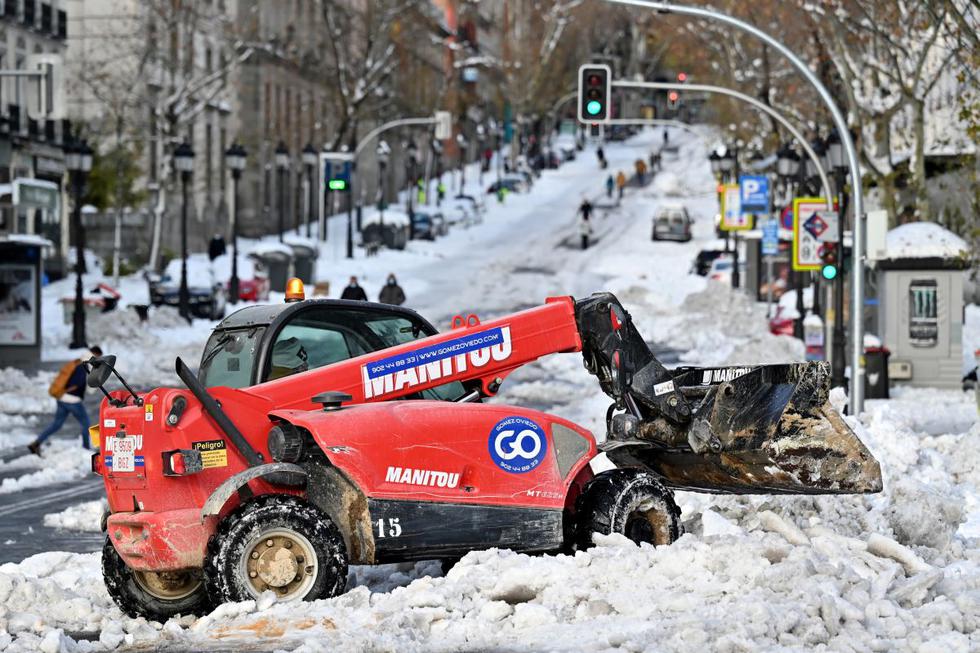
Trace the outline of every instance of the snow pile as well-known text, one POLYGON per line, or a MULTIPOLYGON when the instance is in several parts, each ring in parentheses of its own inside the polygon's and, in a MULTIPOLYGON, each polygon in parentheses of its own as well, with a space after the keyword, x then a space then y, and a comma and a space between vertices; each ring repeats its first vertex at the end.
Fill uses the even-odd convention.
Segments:
POLYGON ((85 502, 77 504, 57 513, 45 514, 43 522, 45 526, 65 530, 89 532, 99 532, 101 528, 101 518, 107 507, 107 501, 102 499, 85 502))
POLYGON ((80 434, 76 440, 52 439, 47 441, 42 449, 43 457, 38 457, 29 453, 1 467, 0 470, 13 469, 35 466, 35 470, 18 476, 9 476, 0 481, 0 494, 7 494, 58 483, 62 483, 82 478, 91 475, 91 452, 83 449, 80 445, 80 434))
POLYGON ((914 258, 958 258, 967 256, 971 248, 963 239, 935 223, 927 222, 916 222, 899 226, 889 231, 886 237, 886 255, 888 259, 914 258))
POLYGON ((727 285, 709 281, 704 290, 688 295, 682 304, 680 313, 663 325, 656 339, 686 352, 682 357, 683 362, 708 366, 743 364, 765 364, 803 360, 805 352, 802 342, 794 338, 773 335, 768 331, 764 304, 753 302, 743 293, 733 293, 727 285))

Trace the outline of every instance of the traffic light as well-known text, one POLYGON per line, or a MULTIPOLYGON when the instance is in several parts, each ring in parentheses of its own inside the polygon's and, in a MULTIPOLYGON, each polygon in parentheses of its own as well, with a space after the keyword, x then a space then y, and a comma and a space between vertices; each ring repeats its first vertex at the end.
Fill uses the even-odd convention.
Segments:
POLYGON ((680 83, 685 83, 688 81, 688 77, 687 73, 683 72, 679 72, 678 74, 677 72, 677 82, 680 83))
POLYGON ((585 64, 579 68, 579 121, 588 123, 608 122, 611 116, 611 70, 608 65, 598 64, 585 64))
POLYGON ((668 94, 668 100, 667 105, 668 109, 673 110, 677 110, 679 103, 679 93, 676 91, 670 91, 668 94))
POLYGON ((832 280, 836 278, 840 272, 839 267, 839 255, 838 248, 836 243, 824 243, 820 245, 819 254, 822 263, 821 270, 821 275, 824 280, 832 280))

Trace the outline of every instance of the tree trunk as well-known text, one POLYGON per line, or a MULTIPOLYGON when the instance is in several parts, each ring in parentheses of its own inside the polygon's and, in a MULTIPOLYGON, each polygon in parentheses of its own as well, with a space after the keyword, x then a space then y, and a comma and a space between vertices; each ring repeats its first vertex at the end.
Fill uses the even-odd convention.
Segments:
POLYGON ((913 114, 913 126, 915 146, 911 169, 912 177, 912 187, 915 192, 916 212, 920 220, 929 220, 931 217, 929 209, 929 202, 926 175, 925 160, 925 118, 924 113, 925 105, 924 101, 914 99, 911 103, 913 114))

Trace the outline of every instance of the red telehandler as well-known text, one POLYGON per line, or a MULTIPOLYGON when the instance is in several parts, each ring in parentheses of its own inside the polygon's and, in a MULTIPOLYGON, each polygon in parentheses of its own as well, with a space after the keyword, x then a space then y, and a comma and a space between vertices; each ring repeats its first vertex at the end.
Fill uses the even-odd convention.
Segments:
POLYGON ((300 300, 288 304, 246 307, 219 323, 206 346, 197 375, 178 357, 175 370, 186 388, 159 388, 139 395, 127 386, 110 355, 93 360, 88 382, 106 394, 100 412, 101 449, 93 457, 93 470, 104 477, 109 502, 102 567, 109 592, 126 613, 162 620, 176 614, 203 613, 219 602, 247 600, 271 589, 282 600, 310 600, 337 595, 345 590, 348 565, 431 559, 454 560, 472 550, 500 547, 523 552, 567 552, 590 546, 592 532, 623 534, 634 541, 666 546, 680 536, 680 513, 672 497, 672 489, 728 493, 871 493, 882 489, 879 464, 828 403, 828 368, 818 363, 668 370, 656 359, 613 294, 549 298, 544 305, 482 323, 474 315, 455 317, 450 331, 441 334, 412 310, 343 300, 300 300), (564 419, 535 410, 481 401, 494 395, 510 372, 544 355, 578 351, 610 399, 605 440, 600 446, 589 431, 564 419), (618 468, 594 475, 589 463, 602 450, 618 468), (114 373, 126 390, 106 391, 105 384, 114 373))

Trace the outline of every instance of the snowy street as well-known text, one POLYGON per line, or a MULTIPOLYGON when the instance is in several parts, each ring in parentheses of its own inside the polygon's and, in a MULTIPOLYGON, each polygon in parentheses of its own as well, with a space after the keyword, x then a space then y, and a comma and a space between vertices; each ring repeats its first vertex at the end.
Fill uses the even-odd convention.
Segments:
MULTIPOLYGON (((969 653, 980 649, 980 430, 975 395, 957 390, 895 388, 891 400, 869 400, 864 414, 844 418, 880 462, 885 490, 878 495, 744 496, 677 493, 685 534, 671 546, 636 545, 620 535, 597 536, 595 549, 570 555, 528 555, 495 549, 470 553, 444 575, 438 561, 351 568, 346 594, 309 603, 278 604, 270 591, 257 600, 223 605, 201 619, 187 616, 160 623, 125 616, 108 596, 101 571, 102 480, 92 475, 70 420, 38 459, 24 448, 45 424, 54 403, 47 394, 53 368, 26 375, 9 367, 0 376, 0 535, 6 546, 0 571, 0 651, 190 650, 393 651, 896 651, 969 653)), ((660 147, 660 129, 603 146, 611 167, 599 174, 592 146, 557 170, 545 170, 528 193, 511 193, 502 204, 485 194, 488 210, 482 223, 432 242, 411 241, 406 249, 346 261, 341 250, 343 218, 335 218, 317 266, 319 279, 329 280, 334 298, 354 274, 374 301, 388 273, 396 273, 412 307, 442 330, 456 314, 474 313, 484 320, 540 304, 549 296, 611 291, 625 304, 638 328, 668 366, 756 364, 803 360, 802 341, 768 333, 764 305, 689 271, 697 251, 716 240, 717 193, 707 160, 712 134, 706 127, 704 139, 678 129, 669 133, 679 151, 645 187, 628 186, 620 206, 605 197, 605 174, 625 170, 660 147), (663 203, 682 203, 693 218, 693 239, 688 243, 651 242, 652 217, 663 203), (592 247, 579 250, 577 208, 586 195, 596 204, 592 247)), ((104 352, 118 355, 118 368, 137 389, 178 385, 172 362, 178 354, 195 367, 214 322, 196 319, 191 327, 159 309, 144 328, 127 309, 125 316, 89 325, 104 352)), ((514 404, 550 412, 581 425, 603 440, 608 400, 577 354, 557 354, 524 367, 508 377, 494 403, 514 404)), ((67 360, 67 332, 56 302, 74 283, 69 279, 45 287, 43 315, 47 360, 67 360)), ((124 278, 123 291, 142 292, 143 280, 124 278)), ((835 392, 830 401, 841 410, 845 397, 835 392)), ((470 192, 484 192, 469 173, 470 192)))

